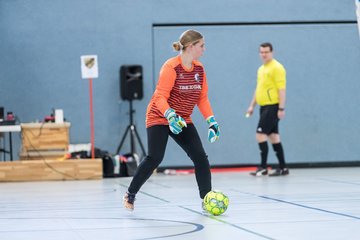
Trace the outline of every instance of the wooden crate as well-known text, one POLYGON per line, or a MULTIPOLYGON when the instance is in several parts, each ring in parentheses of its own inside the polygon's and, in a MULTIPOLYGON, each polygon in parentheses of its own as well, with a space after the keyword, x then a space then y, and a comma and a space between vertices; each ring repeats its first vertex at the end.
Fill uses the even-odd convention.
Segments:
POLYGON ((37 181, 60 180, 82 180, 101 179, 103 174, 102 167, 102 159, 71 159, 62 161, 56 160, 42 160, 22 161, 0 162, 0 182, 19 181, 37 181))
POLYGON ((68 149, 69 141, 69 133, 70 123, 66 122, 67 123, 56 124, 58 123, 29 123, 21 124, 22 132, 22 152, 24 153, 34 151, 34 152, 43 150, 50 151, 56 151, 60 150, 65 151, 68 149))
POLYGON ((59 160, 64 159, 66 154, 68 153, 67 151, 59 150, 40 150, 38 151, 33 151, 21 152, 19 156, 20 156, 20 160, 37 160, 41 159, 54 160, 59 160))

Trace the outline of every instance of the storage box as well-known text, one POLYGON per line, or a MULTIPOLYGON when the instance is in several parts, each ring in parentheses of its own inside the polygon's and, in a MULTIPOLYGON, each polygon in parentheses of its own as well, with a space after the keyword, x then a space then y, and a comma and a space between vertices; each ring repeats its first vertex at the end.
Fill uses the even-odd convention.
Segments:
POLYGON ((20 160, 47 159, 62 159, 67 152, 69 144, 69 133, 70 123, 66 122, 67 123, 27 123, 21 124, 21 133, 22 145, 20 155, 20 160))
POLYGON ((67 151, 69 143, 69 133, 70 123, 66 122, 67 123, 56 124, 58 123, 31 123, 21 124, 22 132, 22 152, 37 151, 45 150, 48 151, 67 151))

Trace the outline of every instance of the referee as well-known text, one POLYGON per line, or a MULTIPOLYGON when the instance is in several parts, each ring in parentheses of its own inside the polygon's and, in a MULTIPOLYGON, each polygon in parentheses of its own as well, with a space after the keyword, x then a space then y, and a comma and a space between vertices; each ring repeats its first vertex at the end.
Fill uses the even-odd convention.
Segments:
POLYGON ((261 164, 255 172, 251 172, 251 175, 256 176, 268 175, 267 165, 268 149, 268 145, 267 141, 270 140, 279 162, 279 167, 274 171, 269 174, 269 176, 277 176, 288 175, 289 171, 286 167, 284 152, 281 142, 278 125, 279 124, 279 120, 284 118, 285 114, 286 86, 286 71, 282 64, 273 58, 273 47, 271 43, 266 42, 261 44, 259 48, 259 52, 263 65, 258 68, 257 75, 257 86, 253 98, 247 111, 247 116, 251 116, 257 103, 260 107, 260 117, 256 132, 256 137, 260 150, 261 160, 261 164))

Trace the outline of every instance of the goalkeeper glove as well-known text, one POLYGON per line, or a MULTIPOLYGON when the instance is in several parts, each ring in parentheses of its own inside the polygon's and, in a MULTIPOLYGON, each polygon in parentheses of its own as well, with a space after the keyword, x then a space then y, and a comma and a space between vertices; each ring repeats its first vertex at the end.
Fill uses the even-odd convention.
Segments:
POLYGON ((169 127, 172 133, 177 134, 178 134, 183 131, 182 130, 183 127, 187 127, 187 125, 185 121, 181 116, 177 115, 176 114, 174 109, 168 108, 170 109, 167 109, 164 115, 166 119, 167 119, 169 123, 169 127))
POLYGON ((208 141, 211 143, 215 142, 219 137, 220 133, 220 129, 218 124, 215 119, 214 116, 211 116, 206 119, 206 120, 209 125, 208 134, 208 141))

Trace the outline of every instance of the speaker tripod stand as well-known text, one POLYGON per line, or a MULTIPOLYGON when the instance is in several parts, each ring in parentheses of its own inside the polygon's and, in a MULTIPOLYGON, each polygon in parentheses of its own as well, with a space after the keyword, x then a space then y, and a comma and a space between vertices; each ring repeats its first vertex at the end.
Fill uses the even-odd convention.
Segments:
POLYGON ((130 120, 129 125, 128 125, 119 145, 116 152, 119 153, 123 145, 127 135, 130 131, 130 139, 131 153, 134 157, 135 152, 136 154, 135 142, 135 138, 136 138, 141 148, 143 156, 146 156, 146 153, 143 145, 139 135, 136 128, 135 124, 133 122, 133 114, 135 111, 134 109, 133 111, 132 100, 129 100, 129 109, 130 107, 129 118, 130 120))

